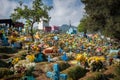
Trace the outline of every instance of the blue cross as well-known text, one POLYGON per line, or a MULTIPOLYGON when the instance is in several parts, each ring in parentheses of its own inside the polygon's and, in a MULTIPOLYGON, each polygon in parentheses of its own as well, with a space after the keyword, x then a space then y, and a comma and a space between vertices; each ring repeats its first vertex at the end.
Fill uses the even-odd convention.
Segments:
POLYGON ((35 57, 35 62, 40 62, 44 60, 43 58, 43 54, 41 53, 40 52, 36 58, 35 57))
POLYGON ((54 64, 53 67, 53 72, 47 72, 46 75, 47 77, 52 79, 53 80, 67 80, 67 75, 65 74, 60 74, 59 67, 59 65, 58 64, 54 64))
POLYGON ((48 62, 54 61, 53 60, 50 56, 49 54, 47 60, 48 58, 48 62))
POLYGON ((59 53, 63 53, 63 51, 60 47, 58 51, 59 53))
POLYGON ((32 76, 25 76, 24 75, 23 80, 34 80, 36 79, 32 76))
POLYGON ((65 52, 61 58, 62 60, 67 61, 68 60, 68 56, 66 54, 65 52))

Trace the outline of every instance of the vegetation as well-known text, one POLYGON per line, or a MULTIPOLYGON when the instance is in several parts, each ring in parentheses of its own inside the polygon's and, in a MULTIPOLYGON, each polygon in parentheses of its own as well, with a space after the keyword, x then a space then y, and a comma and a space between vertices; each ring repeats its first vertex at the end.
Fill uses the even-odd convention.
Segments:
POLYGON ((1 60, 0 61, 0 67, 8 67, 8 65, 5 61, 1 60))
POLYGON ((65 62, 60 62, 59 64, 58 62, 60 69, 60 71, 62 71, 68 68, 69 66, 70 68, 70 64, 69 64, 65 62))
POLYGON ((86 19, 87 19, 84 15, 84 18, 83 18, 78 26, 78 31, 81 32, 86 32, 86 30, 87 30, 85 26, 86 26, 86 19))
MULTIPOLYGON (((34 42, 33 31, 33 27, 34 23, 39 22, 40 22, 40 18, 45 18, 46 20, 44 21, 49 21, 50 18, 48 14, 48 11, 51 10, 52 7, 51 6, 47 6, 42 3, 42 0, 34 0, 33 3, 32 8, 30 8, 26 5, 24 5, 24 8, 20 7, 18 7, 15 9, 14 10, 15 12, 11 14, 12 21, 13 19, 15 21, 21 19, 25 19, 27 23, 27 26, 31 27, 30 28, 30 32, 33 40, 34 42)), ((22 7, 21 1, 20 4, 22 7)))
POLYGON ((120 64, 117 64, 115 67, 115 73, 118 77, 120 74, 120 64))
POLYGON ((4 46, 0 46, 0 53, 14 53, 18 51, 12 48, 13 47, 4 46))
POLYGON ((13 74, 12 70, 11 72, 10 69, 6 68, 0 68, 0 78, 4 77, 4 76, 13 74))
POLYGON ((79 66, 73 66, 75 67, 71 67, 63 71, 62 73, 64 73, 68 75, 68 80, 77 80, 82 77, 85 76, 85 75, 87 71, 87 70, 79 66))
POLYGON ((105 75, 99 72, 95 72, 97 73, 94 73, 94 75, 90 77, 87 78, 87 80, 106 80, 104 76, 105 75))
POLYGON ((85 6, 86 13, 85 17, 86 19, 83 18, 80 23, 79 28, 80 26, 79 30, 80 29, 82 28, 82 30, 84 25, 84 28, 91 32, 99 31, 103 34, 107 36, 109 36, 115 38, 120 39, 120 35, 119 37, 120 31, 120 9, 119 4, 120 6, 120 0, 81 0, 83 4, 84 2, 85 6))

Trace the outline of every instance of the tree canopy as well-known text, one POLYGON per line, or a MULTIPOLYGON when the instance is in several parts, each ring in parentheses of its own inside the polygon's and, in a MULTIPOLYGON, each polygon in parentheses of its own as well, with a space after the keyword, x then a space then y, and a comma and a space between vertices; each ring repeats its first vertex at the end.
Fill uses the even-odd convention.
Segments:
POLYGON ((81 0, 82 4, 83 2, 85 6, 86 14, 87 18, 85 22, 81 24, 84 24, 87 30, 92 32, 97 31, 99 31, 105 35, 108 36, 120 39, 120 35, 119 37, 120 31, 120 9, 119 4, 120 6, 120 0, 81 0))
POLYGON ((86 18, 87 19, 85 16, 83 19, 82 17, 82 21, 81 19, 79 26, 78 24, 78 31, 81 32, 86 32, 86 30, 87 30, 85 26, 86 26, 86 20, 87 22, 86 18))
POLYGON ((22 2, 20 2, 20 6, 14 9, 14 13, 11 14, 11 17, 13 21, 20 20, 18 19, 23 19, 27 20, 27 23, 28 21, 31 28, 30 33, 31 31, 31 35, 34 41, 33 34, 33 24, 36 22, 40 22, 40 18, 45 18, 47 22, 48 21, 49 21, 50 18, 48 14, 48 11, 51 10, 52 7, 51 6, 47 6, 43 4, 42 0, 34 0, 32 4, 32 8, 30 8, 26 5, 22 5, 22 2))

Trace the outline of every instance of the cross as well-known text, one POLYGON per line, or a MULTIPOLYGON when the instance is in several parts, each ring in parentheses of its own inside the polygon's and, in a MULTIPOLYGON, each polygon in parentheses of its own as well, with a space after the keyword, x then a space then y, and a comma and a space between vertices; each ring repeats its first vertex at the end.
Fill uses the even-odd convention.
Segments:
POLYGON ((50 56, 49 54, 47 60, 48 58, 48 62, 54 61, 53 60, 50 56))
POLYGON ((60 74, 59 67, 59 65, 58 64, 54 64, 53 67, 53 72, 47 72, 46 75, 47 77, 52 79, 53 80, 67 80, 67 75, 65 74, 60 74))
POLYGON ((35 60, 35 62, 40 62, 44 60, 43 58, 43 54, 41 53, 39 53, 35 60))
POLYGON ((32 76, 25 76, 21 79, 24 80, 34 80, 36 79, 32 76))
POLYGON ((63 53, 63 51, 60 47, 58 51, 59 53, 63 53))
POLYGON ((68 60, 68 56, 66 54, 65 52, 61 58, 62 60, 67 61, 68 60))

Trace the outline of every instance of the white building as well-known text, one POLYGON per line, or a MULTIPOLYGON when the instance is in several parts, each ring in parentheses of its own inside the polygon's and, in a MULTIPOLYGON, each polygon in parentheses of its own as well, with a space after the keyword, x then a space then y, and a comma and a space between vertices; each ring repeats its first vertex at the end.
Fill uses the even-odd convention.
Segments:
POLYGON ((46 27, 49 27, 49 20, 48 22, 44 21, 47 20, 45 18, 41 18, 39 23, 38 24, 38 28, 39 30, 43 30, 45 26, 46 27))

